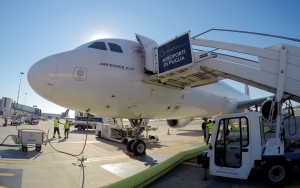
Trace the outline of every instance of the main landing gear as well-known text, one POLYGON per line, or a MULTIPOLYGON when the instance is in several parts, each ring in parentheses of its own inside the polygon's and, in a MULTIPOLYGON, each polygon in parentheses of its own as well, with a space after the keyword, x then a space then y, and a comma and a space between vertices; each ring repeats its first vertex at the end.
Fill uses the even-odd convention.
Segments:
POLYGON ((131 119, 129 120, 131 124, 136 130, 134 134, 134 139, 128 142, 126 147, 127 151, 132 152, 137 156, 139 156, 145 154, 146 149, 146 145, 144 141, 142 140, 141 139, 141 135, 146 125, 147 127, 149 119, 142 119, 134 120, 136 119, 131 119))

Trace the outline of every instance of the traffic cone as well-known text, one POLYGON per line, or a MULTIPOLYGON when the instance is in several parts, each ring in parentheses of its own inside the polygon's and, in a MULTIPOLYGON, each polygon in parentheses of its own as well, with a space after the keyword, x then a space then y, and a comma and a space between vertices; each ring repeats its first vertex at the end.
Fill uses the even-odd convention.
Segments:
POLYGON ((167 134, 168 135, 170 135, 169 128, 167 134))

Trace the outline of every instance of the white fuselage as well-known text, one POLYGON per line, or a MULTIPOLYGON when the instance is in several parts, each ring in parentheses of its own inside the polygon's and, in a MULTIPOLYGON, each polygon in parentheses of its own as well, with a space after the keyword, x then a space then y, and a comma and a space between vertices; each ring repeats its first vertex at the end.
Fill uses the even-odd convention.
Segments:
POLYGON ((58 105, 74 110, 84 112, 89 108, 91 114, 120 118, 136 119, 143 118, 155 118, 174 119, 198 117, 206 117, 222 113, 229 113, 233 111, 236 101, 248 100, 249 97, 221 81, 216 83, 196 88, 186 88, 182 90, 174 89, 143 83, 142 80, 150 77, 151 75, 144 73, 144 60, 142 56, 142 48, 138 42, 118 39, 102 39, 97 41, 105 43, 107 50, 101 50, 87 47, 95 41, 79 47, 73 50, 44 58, 33 65, 28 72, 28 80, 32 88, 42 97, 58 105), (115 52, 111 51, 108 43, 118 44, 122 49, 123 53, 115 52))

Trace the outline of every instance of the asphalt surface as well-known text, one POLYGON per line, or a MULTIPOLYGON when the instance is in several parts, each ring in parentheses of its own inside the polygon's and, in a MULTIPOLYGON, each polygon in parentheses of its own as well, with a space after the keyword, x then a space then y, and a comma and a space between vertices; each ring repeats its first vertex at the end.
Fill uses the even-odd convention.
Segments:
MULTIPOLYGON (((101 187, 125 178, 151 167, 182 151, 199 147, 204 145, 203 138, 203 132, 201 129, 202 120, 197 120, 191 122, 188 126, 178 129, 169 129, 164 121, 149 122, 151 126, 158 127, 157 131, 148 133, 158 135, 160 141, 157 143, 147 144, 147 151, 146 155, 135 157, 130 157, 125 154, 126 147, 122 144, 98 138, 94 136, 94 130, 89 130, 88 133, 87 143, 83 154, 77 157, 83 157, 88 159, 84 163, 84 187, 101 187), (168 128, 171 135, 168 135, 168 128)), ((75 157, 57 152, 48 144, 42 147, 41 152, 36 152, 34 148, 29 148, 27 152, 23 152, 21 147, 14 147, 0 146, 0 188, 5 187, 66 187, 81 187, 83 179, 83 172, 78 161, 75 157)), ((149 187, 166 187, 170 186, 183 187, 267 187, 261 176, 259 169, 253 170, 247 180, 242 180, 210 176, 208 181, 203 181, 204 173, 204 169, 197 167, 185 165, 180 165, 167 174, 148 186, 149 187)), ((71 128, 69 139, 52 139, 53 129, 53 121, 40 121, 40 125, 32 125, 10 126, 6 127, 0 126, 0 143, 10 134, 17 135, 17 129, 31 128, 40 129, 50 133, 49 140, 56 149, 73 154, 79 154, 83 148, 86 131, 81 131, 71 128)), ((298 180, 300 173, 297 172, 292 175, 291 183, 285 187, 298 187, 300 180, 298 180)), ((298 132, 300 132, 300 117, 296 118, 298 132)), ((10 137, 5 142, 5 144, 15 144, 10 137)), ((300 136, 297 132, 291 139, 295 139, 300 138, 300 136)), ((0 125, 4 124, 1 118, 0 125)), ((290 129, 295 128, 290 125, 290 129)))

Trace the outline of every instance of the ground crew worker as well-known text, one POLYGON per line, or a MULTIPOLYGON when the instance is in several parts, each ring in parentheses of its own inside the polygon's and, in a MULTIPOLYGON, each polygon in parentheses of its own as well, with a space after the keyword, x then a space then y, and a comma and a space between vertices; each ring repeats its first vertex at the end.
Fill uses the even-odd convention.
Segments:
POLYGON ((211 120, 209 120, 209 121, 206 125, 208 129, 208 136, 206 144, 208 145, 210 137, 212 133, 213 129, 213 124, 211 120))
POLYGON ((202 124, 202 128, 204 135, 204 140, 206 143, 206 123, 205 120, 202 124))
POLYGON ((56 138, 55 135, 57 131, 58 133, 59 138, 61 138, 59 130, 59 124, 63 124, 59 122, 58 117, 57 117, 53 120, 54 122, 54 131, 53 138, 56 138))
POLYGON ((64 125, 64 133, 65 137, 63 138, 67 139, 69 134, 70 124, 68 121, 67 119, 64 125))
POLYGON ((5 126, 7 126, 7 119, 8 118, 4 117, 5 122, 4 125, 5 126))

